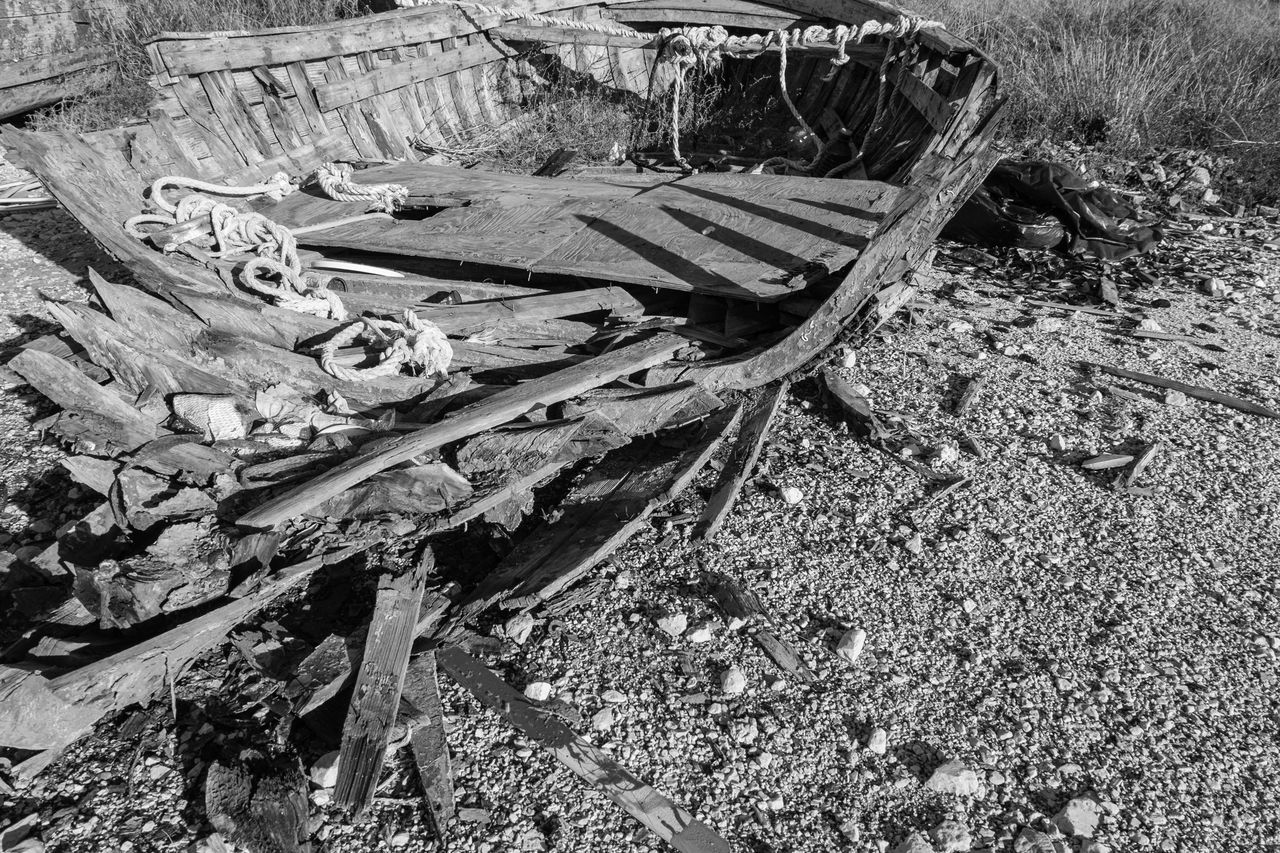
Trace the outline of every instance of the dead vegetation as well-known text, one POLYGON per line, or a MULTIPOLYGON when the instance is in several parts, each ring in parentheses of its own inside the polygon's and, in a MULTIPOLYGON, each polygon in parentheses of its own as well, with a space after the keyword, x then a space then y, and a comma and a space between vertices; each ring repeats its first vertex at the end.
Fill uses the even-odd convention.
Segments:
POLYGON ((922 0, 916 7, 984 46, 1003 66, 1005 91, 1012 97, 1005 132, 1010 138, 1086 143, 1111 154, 1129 154, 1144 147, 1187 147, 1219 150, 1235 158, 1246 201, 1274 199, 1280 191, 1280 45, 1280 5, 1264 0, 1045 0, 1011 4, 997 0, 922 0))

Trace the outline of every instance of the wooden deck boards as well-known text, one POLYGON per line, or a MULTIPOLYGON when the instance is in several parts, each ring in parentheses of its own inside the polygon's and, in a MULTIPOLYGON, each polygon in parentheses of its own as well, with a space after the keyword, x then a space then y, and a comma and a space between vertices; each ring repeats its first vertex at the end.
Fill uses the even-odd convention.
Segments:
MULTIPOLYGON (((715 173, 691 175, 624 174, 590 179, 553 179, 417 164, 376 166, 356 173, 358 183, 399 183, 409 187, 411 195, 444 195, 470 199, 470 206, 448 209, 423 220, 369 220, 302 235, 304 245, 346 248, 514 268, 533 273, 560 274, 766 302, 781 300, 805 284, 807 275, 840 269, 854 260, 900 192, 896 187, 876 182, 715 173)), ((364 204, 323 199, 308 189, 262 209, 281 224, 298 227, 336 220, 363 211, 364 204)))

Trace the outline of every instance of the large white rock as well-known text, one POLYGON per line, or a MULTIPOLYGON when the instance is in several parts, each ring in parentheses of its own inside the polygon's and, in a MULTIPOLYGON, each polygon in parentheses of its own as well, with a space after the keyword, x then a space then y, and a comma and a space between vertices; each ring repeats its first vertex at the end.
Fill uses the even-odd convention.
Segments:
POLYGON ((971 850, 972 844, 972 837, 967 826, 955 820, 948 819, 941 822, 930 831, 929 835, 938 853, 964 853, 971 850))
POLYGON ((661 617, 656 620, 657 627, 662 631, 673 638, 679 637, 687 629, 688 621, 684 613, 673 613, 661 617))
POLYGON ((544 702, 551 698, 554 689, 550 683, 543 681, 535 681, 527 685, 524 689, 524 695, 531 700, 538 702, 544 702))
POLYGON ((971 797, 977 794, 979 787, 979 780, 975 772, 958 759, 952 759, 936 768, 925 784, 926 788, 935 792, 960 796, 971 797))
POLYGON ((866 640, 866 632, 862 629, 853 629, 845 633, 841 638, 835 650, 837 655, 849 663, 855 663, 863 652, 866 640))
POLYGON ((888 734, 886 730, 882 728, 877 728, 871 734, 868 740, 867 747, 870 751, 878 755, 884 755, 887 750, 888 740, 888 734))
POLYGON ((323 755, 311 766, 309 775, 312 782, 321 788, 333 788, 336 784, 338 773, 338 765, 339 751, 334 750, 323 755))
POLYGON ((723 672, 720 679, 722 691, 727 695, 738 695, 744 692, 747 684, 745 675, 740 668, 734 665, 723 672))
POLYGON ((1069 801, 1055 816, 1053 822, 1064 835, 1090 838, 1095 833, 1101 814, 1101 804, 1092 794, 1084 794, 1069 801))

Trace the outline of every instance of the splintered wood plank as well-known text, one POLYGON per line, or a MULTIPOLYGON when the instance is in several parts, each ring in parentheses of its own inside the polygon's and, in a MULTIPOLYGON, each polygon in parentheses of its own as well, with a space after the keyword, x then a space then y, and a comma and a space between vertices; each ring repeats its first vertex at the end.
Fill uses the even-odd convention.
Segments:
POLYGON ((729 853, 731 846, 709 827, 694 818, 692 814, 638 778, 601 749, 575 734, 558 717, 533 705, 521 694, 496 676, 479 662, 454 645, 438 652, 438 663, 453 679, 484 705, 495 711, 511 724, 544 747, 560 762, 575 773, 590 787, 603 793, 661 839, 682 853, 729 853))
POLYGON ((482 402, 461 409, 436 424, 406 435, 375 451, 367 452, 248 512, 239 519, 240 524, 253 527, 267 527, 293 517, 384 470, 430 450, 509 422, 535 408, 567 399, 627 375, 662 364, 685 344, 681 338, 671 335, 659 335, 651 339, 618 349, 550 375, 527 381, 497 393, 482 402))
POLYGON ((560 593, 633 536, 653 512, 677 496, 702 468, 741 414, 737 406, 671 434, 660 434, 611 452, 559 505, 559 518, 531 533, 461 604, 453 622, 460 625, 499 602, 511 609, 527 609, 560 593))
POLYGON ((428 573, 434 565, 433 552, 427 547, 415 568, 397 575, 385 574, 380 578, 373 617, 369 627, 362 661, 344 727, 333 801, 358 816, 370 804, 385 758, 386 749, 399 706, 428 573))
POLYGON ((562 266, 581 274, 602 275, 611 270, 610 278, 639 284, 684 283, 687 289, 743 298, 766 292, 778 299, 813 276, 837 270, 854 261, 897 194, 890 186, 875 183, 762 175, 708 174, 692 176, 647 190, 595 219, 553 254, 541 258, 535 268, 546 272, 562 266))
POLYGON ((1280 412, 1251 401, 1211 389, 1153 375, 1103 364, 1084 361, 1084 365, 1114 376, 1162 388, 1179 391, 1189 396, 1255 415, 1271 418, 1280 418, 1280 412))
POLYGON ((792 644, 778 636, 774 629, 774 619, 764 608, 755 593, 741 585, 727 575, 710 576, 711 591, 717 604, 727 617, 740 619, 747 623, 749 634, 765 653, 785 672, 807 683, 814 680, 814 673, 803 661, 798 652, 792 644))
MULTIPOLYGON (((515 268, 525 271, 603 279, 759 301, 778 301, 815 278, 846 267, 857 257, 900 191, 884 183, 761 175, 717 174, 637 179, 633 176, 559 181, 420 165, 400 165, 365 169, 357 179, 363 183, 388 182, 406 185, 413 195, 451 195, 472 202, 417 222, 380 219, 336 226, 300 236, 306 245, 343 247, 515 268)), ((360 205, 318 199, 308 194, 293 194, 263 211, 280 223, 296 227, 348 216, 360 205)))
POLYGON ((755 466, 775 416, 788 392, 789 383, 785 381, 766 390, 746 413, 735 445, 721 472, 714 492, 708 502, 694 534, 697 539, 712 540, 733 506, 739 493, 755 466))
POLYGON ((439 692, 435 651, 429 651, 413 660, 409 666, 402 695, 419 713, 418 724, 414 727, 410 740, 410 745, 419 774, 427 809, 438 837, 455 814, 455 799, 442 705, 439 692))
POLYGON ((167 431, 160 428, 137 409, 86 376, 70 362, 51 354, 27 349, 9 361, 8 365, 37 390, 65 411, 75 413, 91 430, 78 436, 81 440, 92 439, 91 443, 102 449, 133 450, 167 431))

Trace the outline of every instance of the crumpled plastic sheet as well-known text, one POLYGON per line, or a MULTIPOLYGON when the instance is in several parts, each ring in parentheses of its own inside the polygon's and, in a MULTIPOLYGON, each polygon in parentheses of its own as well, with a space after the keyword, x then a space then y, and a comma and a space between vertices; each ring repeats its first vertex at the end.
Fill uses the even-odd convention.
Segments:
POLYGON ((942 237, 979 245, 1043 249, 1113 261, 1150 251, 1163 238, 1159 224, 1138 220, 1137 211, 1105 187, 1095 186, 1071 167, 1057 162, 1004 160, 996 166, 983 184, 944 228, 942 237))

